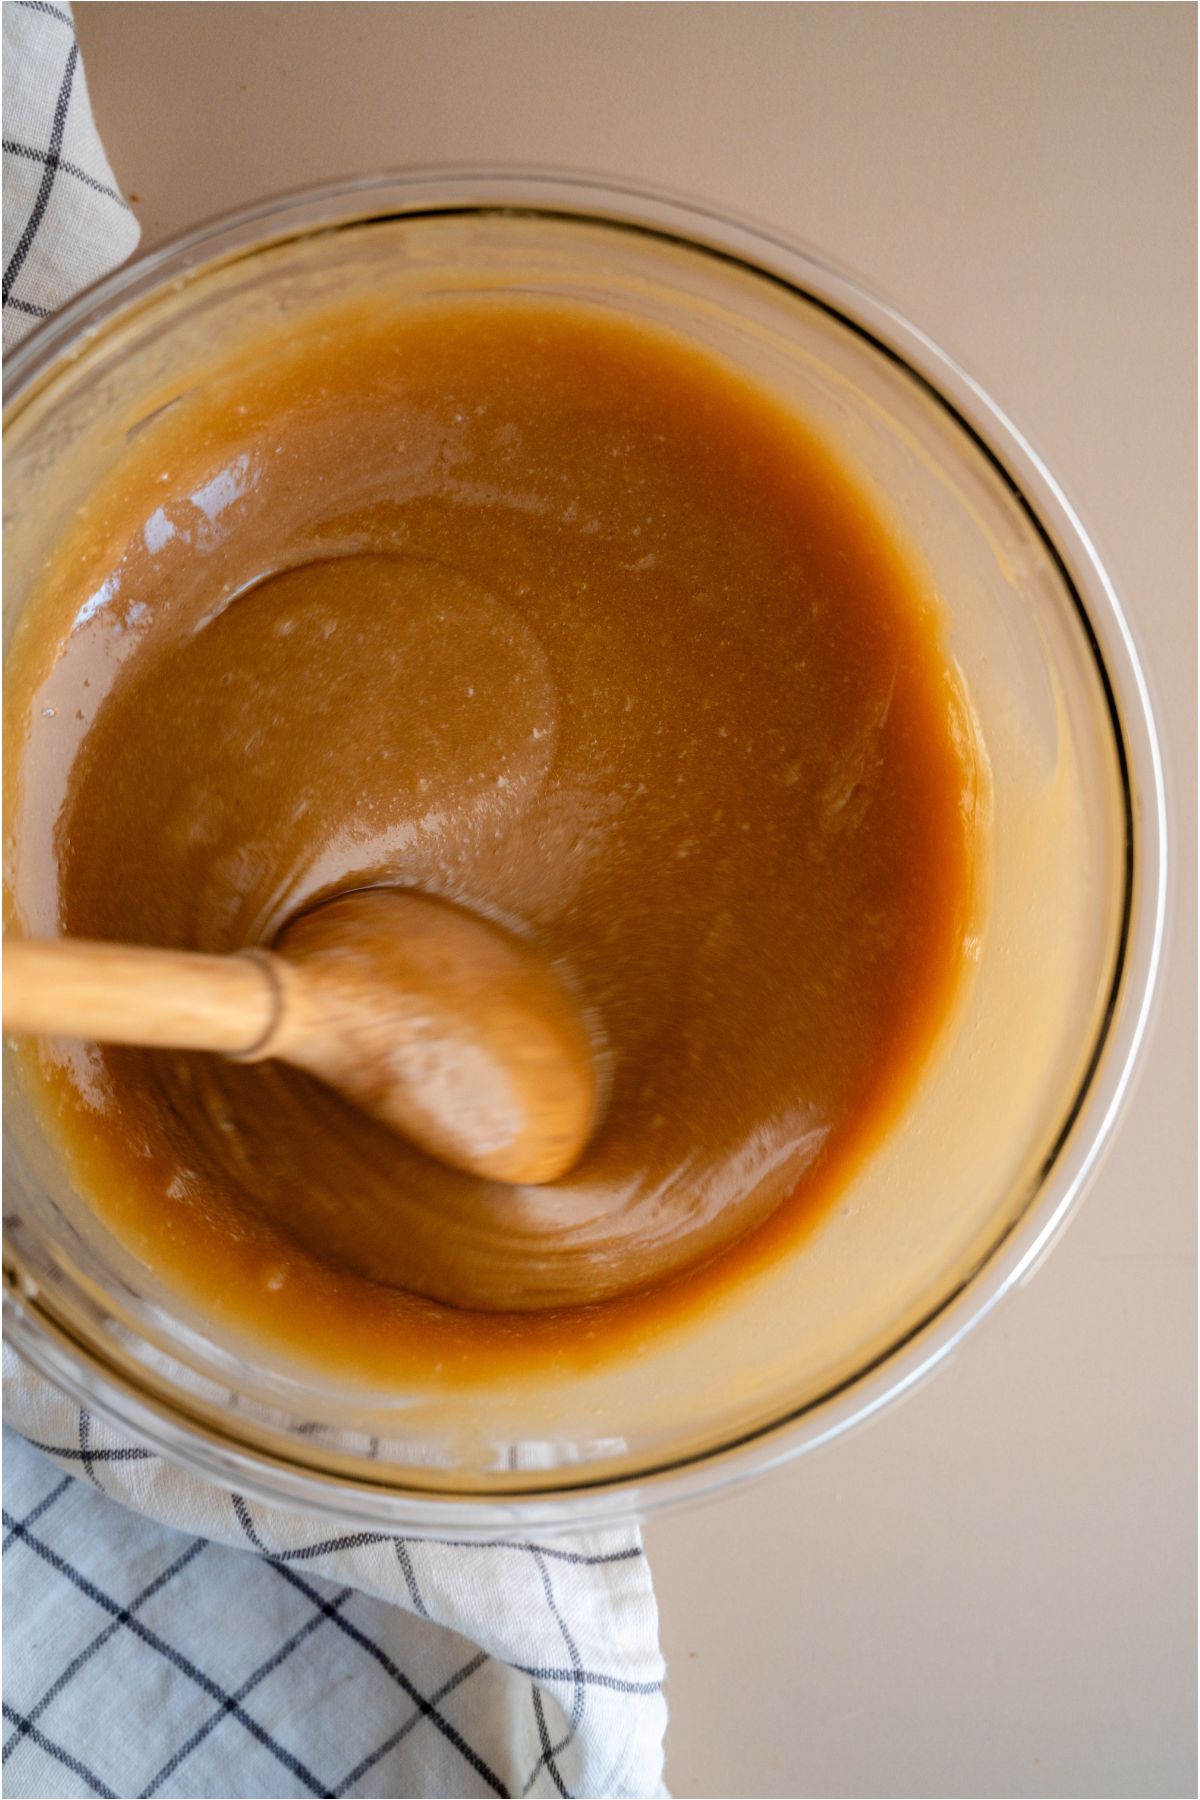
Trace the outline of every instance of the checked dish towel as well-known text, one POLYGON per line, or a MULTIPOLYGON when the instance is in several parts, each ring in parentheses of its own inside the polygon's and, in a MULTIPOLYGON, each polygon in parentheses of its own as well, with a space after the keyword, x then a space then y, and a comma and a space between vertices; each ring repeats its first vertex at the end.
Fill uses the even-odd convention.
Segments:
POLYGON ((4 1483, 4 1782, 7 1795, 232 1796, 335 1795, 652 1795, 660 1792, 665 1712, 654 1593, 638 1535, 630 1530, 533 1543, 521 1539, 477 1546, 347 1530, 254 1504, 186 1474, 108 1429, 6 1351, 4 1483))
POLYGON ((45 0, 5 0, 3 7, 3 295, 4 347, 7 351, 36 322, 51 315, 80 290, 128 258, 137 246, 140 229, 113 177, 95 127, 69 6, 45 0))
MULTIPOLYGON (((643 1796, 663 1793, 663 1669, 653 1588, 638 1533, 629 1529, 573 1539, 466 1544, 346 1530, 253 1503, 176 1469, 76 1405, 5 1349, 3 1781, 8 1796, 566 1795, 643 1796)), ((4 323, 6 347, 133 251, 139 230, 114 181, 94 126, 69 7, 54 0, 8 0, 4 7, 4 323)))

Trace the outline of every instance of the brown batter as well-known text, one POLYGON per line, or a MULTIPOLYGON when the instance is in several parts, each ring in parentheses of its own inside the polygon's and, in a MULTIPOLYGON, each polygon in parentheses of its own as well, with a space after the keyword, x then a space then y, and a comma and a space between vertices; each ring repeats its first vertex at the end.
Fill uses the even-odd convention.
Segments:
POLYGON ((663 335, 550 302, 479 299, 424 313, 345 308, 300 344, 281 337, 139 431, 29 608, 9 673, 10 896, 21 928, 220 951, 269 939, 298 907, 363 883, 409 885, 469 904, 530 935, 569 974, 602 1046, 608 1091, 601 1128, 580 1169, 549 1189, 490 1186, 432 1162, 296 1071, 195 1056, 55 1044, 28 1053, 28 1073, 85 1194, 137 1252, 216 1316, 329 1366, 394 1380, 414 1361, 470 1375, 527 1353, 571 1358, 648 1329, 793 1243, 902 1101, 954 987, 969 908, 973 760, 935 609, 854 481, 799 422, 729 370, 663 335))

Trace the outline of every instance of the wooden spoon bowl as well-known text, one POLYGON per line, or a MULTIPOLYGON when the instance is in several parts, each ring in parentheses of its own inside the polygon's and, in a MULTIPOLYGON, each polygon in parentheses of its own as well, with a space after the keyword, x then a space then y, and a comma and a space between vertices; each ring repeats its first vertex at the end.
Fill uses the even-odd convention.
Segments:
POLYGON ((326 1082, 371 1115, 454 1167, 507 1183, 549 1183, 574 1166, 592 1133, 597 1109, 596 1066, 588 1033, 561 979, 531 947, 494 924, 447 902, 406 891, 371 889, 336 897, 289 922, 272 949, 251 949, 227 958, 71 940, 13 940, 4 945, 4 1027, 10 1031, 223 1052, 242 1061, 279 1058, 326 1082))

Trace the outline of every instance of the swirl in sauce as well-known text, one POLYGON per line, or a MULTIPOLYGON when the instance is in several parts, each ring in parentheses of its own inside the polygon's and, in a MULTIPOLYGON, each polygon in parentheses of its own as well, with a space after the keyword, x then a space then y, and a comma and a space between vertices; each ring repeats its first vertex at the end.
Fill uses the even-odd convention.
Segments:
POLYGON ((392 1374, 437 1331, 469 1362, 504 1343, 550 1344, 590 1307, 644 1324, 666 1290, 709 1297, 755 1255, 785 1251, 894 1113, 953 991, 969 904, 971 763, 936 611, 881 520, 836 458, 770 397, 698 351, 648 329, 537 301, 463 302, 400 319, 348 308, 303 343, 278 342, 166 411, 136 436, 28 609, 10 673, 10 893, 24 928, 219 951, 269 940, 291 913, 337 891, 378 882, 419 888, 474 906, 533 938, 573 982, 602 1047, 608 1092, 601 1128, 579 1169, 548 1189, 491 1186, 433 1163, 294 1070, 115 1048, 47 1046, 26 1067, 91 1200, 138 1252, 217 1314, 331 1365, 392 1374))

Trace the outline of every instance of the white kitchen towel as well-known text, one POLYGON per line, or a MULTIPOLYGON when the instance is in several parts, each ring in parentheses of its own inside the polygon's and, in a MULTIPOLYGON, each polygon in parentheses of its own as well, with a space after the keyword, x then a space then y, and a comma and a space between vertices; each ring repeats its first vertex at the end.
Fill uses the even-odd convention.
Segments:
POLYGON ((125 260, 137 245, 141 230, 116 184, 95 127, 69 6, 46 0, 6 0, 3 9, 3 314, 5 349, 85 287, 125 260))
MULTIPOLYGON (((367 1796, 492 1794, 646 1796, 663 1792, 664 1676, 651 1576, 635 1529, 543 1542, 513 1539, 482 1545, 346 1529, 254 1503, 177 1469, 78 1406, 5 1349, 3 1783, 7 1795, 367 1796)), ((4 7, 4 313, 6 344, 130 253, 139 233, 114 183, 92 121, 69 8, 46 0, 8 0, 4 7)))
POLYGON ((259 1505, 179 1470, 78 1407, 6 1348, 4 1494, 4 1785, 7 1796, 84 1794, 225 1796, 342 1795, 655 1795, 661 1788, 665 1709, 654 1591, 638 1534, 631 1529, 538 1542, 518 1537, 482 1545, 348 1529, 259 1505))

